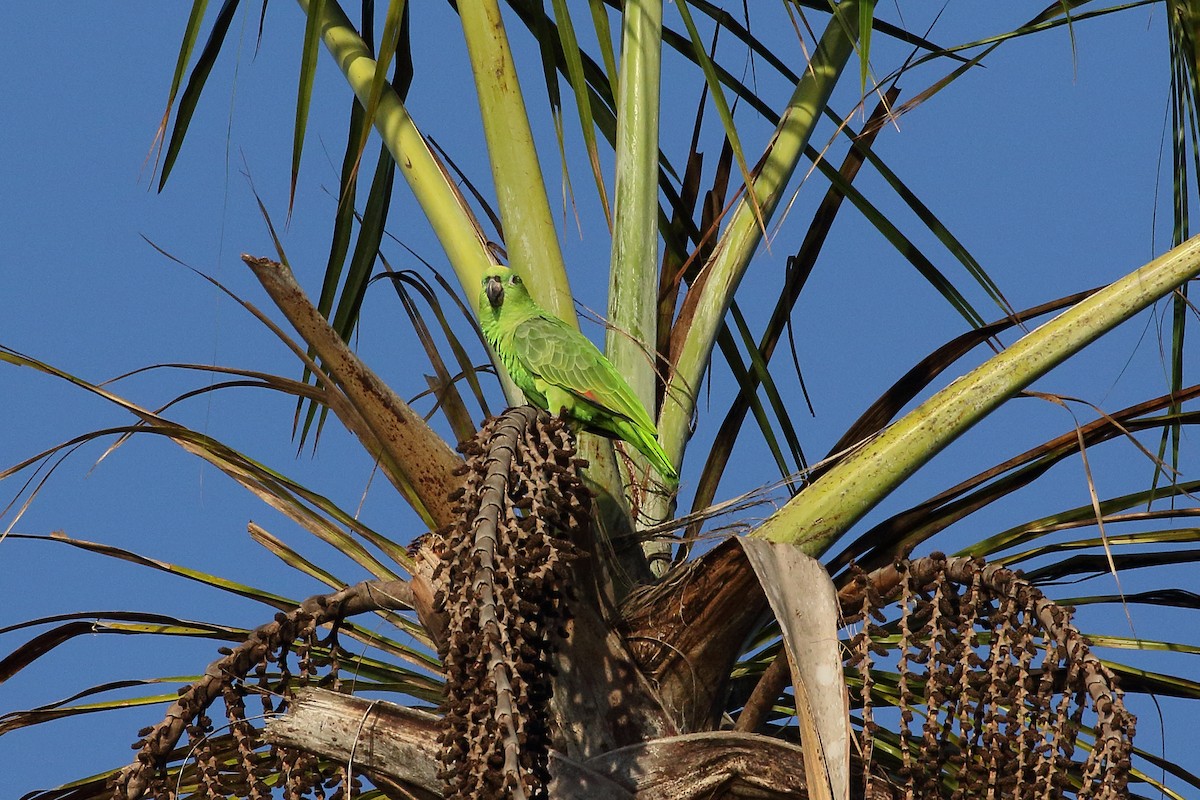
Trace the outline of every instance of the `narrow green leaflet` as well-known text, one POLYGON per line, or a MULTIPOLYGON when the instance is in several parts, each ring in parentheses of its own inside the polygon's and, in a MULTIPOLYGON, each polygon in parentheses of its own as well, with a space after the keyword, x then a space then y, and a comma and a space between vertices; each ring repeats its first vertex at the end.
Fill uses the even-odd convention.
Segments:
MULTIPOLYGON (((228 33, 233 16, 238 6, 238 0, 225 0, 214 22, 213 27, 192 71, 180 100, 175 122, 167 148, 157 190, 162 191, 180 150, 189 125, 198 103, 205 84, 228 33)), ((188 47, 186 36, 184 46, 181 51, 188 47)), ((189 18, 189 34, 192 22, 189 18)))
POLYGON ((294 128, 291 173, 288 208, 289 220, 292 213, 311 100, 313 84, 316 72, 320 41, 320 21, 326 0, 310 0, 304 35, 298 85, 295 123, 294 128))
MULTIPOLYGON (((756 392, 747 395, 748 404, 782 477, 788 479, 796 470, 787 462, 766 411, 756 392)), ((733 336, 726 325, 718 333, 718 346, 737 383, 743 386, 751 385, 751 373, 747 370, 734 341, 733 336)), ((732 430, 719 432, 717 442, 731 449, 737 431, 732 430)), ((789 481, 789 490, 792 495, 796 491, 789 481)))
POLYGON ((614 95, 617 91, 618 73, 615 56, 612 44, 612 34, 607 13, 605 9, 603 0, 588 0, 594 27, 605 73, 612 88, 614 95))
MULTIPOLYGON (((370 131, 386 85, 388 68, 397 55, 402 39, 406 39, 408 30, 409 10, 406 0, 389 0, 373 78, 365 105, 365 116, 366 124, 359 134, 356 149, 355 163, 357 164, 365 149, 370 131)), ((411 62, 406 70, 411 79, 411 62)), ((406 59, 409 55, 406 45, 403 54, 406 59)), ((407 94, 406 87, 400 93, 402 98, 407 94)))
MULTIPOLYGON (((998 558, 989 559, 989 563, 999 563, 1009 567, 1041 557, 1076 550, 1133 545, 1153 545, 1200 542, 1200 528, 1162 529, 1124 534, 1115 533, 1111 529, 1114 524, 1131 521, 1141 522, 1185 516, 1200 516, 1200 509, 1174 509, 1166 511, 1123 515, 1108 515, 1102 520, 1107 530, 1104 538, 1097 537, 1060 542, 1056 541, 998 558)), ((1079 519, 1054 528, 1095 525, 1095 516, 1087 519, 1079 519)))
POLYGON ((858 48, 860 59, 860 70, 861 76, 860 93, 864 99, 867 95, 870 76, 870 46, 874 20, 875 0, 865 0, 860 11, 859 21, 858 48))
MULTIPOLYGON (((962 555, 985 557, 994 556, 997 552, 1011 548, 1035 538, 1045 531, 1069 523, 1095 521, 1096 515, 1092 505, 1088 504, 1034 520, 998 533, 963 549, 962 555)), ((1145 504, 1152 499, 1163 499, 1200 491, 1200 480, 1176 484, 1168 489, 1148 489, 1104 500, 1099 505, 1103 517, 1145 504)))
POLYGON ((10 533, 8 538, 12 540, 23 540, 61 544, 171 574, 282 610, 289 610, 296 607, 297 600, 268 592, 261 589, 180 565, 148 557, 116 546, 69 537, 61 534, 49 535, 10 533))
POLYGON ((183 76, 191 57, 208 4, 208 0, 193 0, 192 8, 188 18, 173 74, 162 125, 164 129, 179 89, 182 83, 183 76))

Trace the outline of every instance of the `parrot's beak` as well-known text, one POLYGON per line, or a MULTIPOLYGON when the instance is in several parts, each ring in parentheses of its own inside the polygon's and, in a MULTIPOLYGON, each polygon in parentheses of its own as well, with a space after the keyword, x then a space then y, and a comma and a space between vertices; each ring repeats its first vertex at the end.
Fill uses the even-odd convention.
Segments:
POLYGON ((500 278, 495 276, 488 278, 485 288, 486 295, 489 302, 492 307, 498 307, 503 304, 504 290, 500 278))

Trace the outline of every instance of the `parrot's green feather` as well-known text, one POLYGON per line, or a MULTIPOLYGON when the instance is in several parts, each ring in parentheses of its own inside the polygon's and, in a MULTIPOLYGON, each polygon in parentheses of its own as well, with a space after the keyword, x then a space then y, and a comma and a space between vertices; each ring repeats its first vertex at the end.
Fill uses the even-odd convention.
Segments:
POLYGON ((553 413, 562 413, 586 429, 624 440, 641 452, 664 478, 677 483, 678 473, 658 442, 654 422, 625 380, 589 339, 535 303, 514 271, 498 265, 485 271, 479 301, 481 328, 511 377, 530 402, 553 413))
POLYGON ((593 344, 558 318, 534 317, 520 324, 513 333, 514 349, 525 367, 546 383, 564 388, 584 400, 628 418, 638 427, 653 430, 655 426, 645 409, 633 394, 622 377, 593 344))

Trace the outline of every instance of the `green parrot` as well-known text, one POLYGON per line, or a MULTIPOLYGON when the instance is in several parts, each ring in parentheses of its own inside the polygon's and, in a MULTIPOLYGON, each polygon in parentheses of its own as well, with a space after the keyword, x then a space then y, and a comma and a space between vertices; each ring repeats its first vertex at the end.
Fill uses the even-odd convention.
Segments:
POLYGON ((485 270, 478 303, 482 331, 513 380, 531 403, 552 413, 562 413, 578 427, 627 442, 645 456, 664 479, 677 486, 679 475, 657 440, 656 428, 645 408, 616 369, 589 339, 533 301, 520 277, 510 268, 496 265, 485 270))

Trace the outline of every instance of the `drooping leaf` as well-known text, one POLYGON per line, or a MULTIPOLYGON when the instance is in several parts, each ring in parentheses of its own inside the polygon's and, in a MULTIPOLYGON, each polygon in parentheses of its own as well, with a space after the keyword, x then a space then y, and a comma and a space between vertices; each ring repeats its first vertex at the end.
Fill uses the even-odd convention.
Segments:
MULTIPOLYGON (((439 348, 408 290, 411 285, 432 304, 437 303, 430 292, 412 273, 402 272, 391 272, 393 286, 396 290, 407 315, 435 373, 426 377, 437 398, 436 409, 442 410, 458 442, 472 439, 476 432, 474 423, 441 356, 439 348)), ((467 363, 470 374, 474 374, 473 368, 467 363)))

